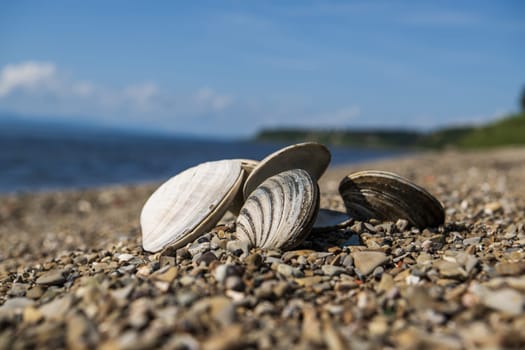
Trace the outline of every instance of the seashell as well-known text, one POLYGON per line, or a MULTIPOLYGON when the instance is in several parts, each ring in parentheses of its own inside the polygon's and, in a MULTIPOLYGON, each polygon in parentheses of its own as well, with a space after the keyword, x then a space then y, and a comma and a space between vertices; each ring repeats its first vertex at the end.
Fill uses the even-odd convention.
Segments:
MULTIPOLYGON (((259 161, 247 159, 239 159, 241 166, 244 171, 242 183, 242 188, 248 177, 254 169, 259 163, 259 161)), ((233 201, 228 209, 230 213, 236 216, 238 215, 244 203, 244 196, 242 190, 238 192, 233 201)))
POLYGON ((321 208, 318 213, 312 230, 314 232, 319 232, 319 233, 331 231, 348 226, 352 221, 348 214, 344 212, 329 209, 321 208))
POLYGON ((149 198, 144 205, 140 217, 142 233, 142 244, 145 251, 156 252, 167 246, 180 247, 192 241, 216 224, 224 214, 240 189, 244 171, 239 160, 223 160, 204 163, 186 170, 173 177, 160 186, 149 198))
POLYGON ((272 176, 288 170, 297 169, 305 169, 316 182, 320 178, 327 168, 331 158, 329 150, 323 145, 313 142, 306 142, 292 145, 279 150, 271 154, 262 160, 253 170, 245 182, 243 190, 244 198, 247 198, 255 188, 268 178, 272 176))
POLYGON ((398 219, 406 219, 409 223, 418 228, 435 227, 444 223, 445 217, 444 208, 438 200, 423 188, 396 174, 382 171, 361 171, 347 176, 340 182, 339 191, 343 199, 349 215, 353 218, 360 220, 367 220, 371 218, 394 221, 398 219))
POLYGON ((315 180, 304 169, 293 169, 273 176, 267 179, 250 194, 241 210, 237 222, 237 238, 249 242, 256 247, 290 249, 300 244, 309 233, 314 222, 319 208, 319 189, 315 180))

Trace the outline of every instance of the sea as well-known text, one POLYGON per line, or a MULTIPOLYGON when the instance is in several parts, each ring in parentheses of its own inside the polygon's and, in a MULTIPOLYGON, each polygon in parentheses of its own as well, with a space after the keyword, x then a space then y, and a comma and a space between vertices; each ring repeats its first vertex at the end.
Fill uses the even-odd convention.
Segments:
MULTIPOLYGON (((59 129, 51 132, 37 128, 0 129, 0 193, 13 193, 43 191, 63 189, 80 189, 118 184, 138 184, 165 180, 188 168, 203 162, 223 159, 242 158, 259 160, 288 144, 284 143, 266 143, 249 140, 225 140, 200 137, 180 137, 163 134, 128 132, 109 130, 77 130, 59 129)), ((332 154, 331 166, 361 162, 397 156, 402 153, 396 151, 335 147, 329 147, 332 154)))

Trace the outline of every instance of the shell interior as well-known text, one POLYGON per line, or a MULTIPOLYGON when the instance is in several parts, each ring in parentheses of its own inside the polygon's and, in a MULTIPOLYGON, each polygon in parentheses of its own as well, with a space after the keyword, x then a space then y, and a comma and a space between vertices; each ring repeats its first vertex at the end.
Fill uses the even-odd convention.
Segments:
POLYGON ((310 142, 293 145, 286 147, 275 152, 263 159, 248 177, 244 185, 243 193, 245 199, 264 181, 270 177, 285 171, 295 169, 303 169, 307 171, 316 182, 319 179, 328 167, 331 159, 331 155, 329 151, 325 146, 318 143, 310 142))
MULTIPOLYGON (((239 159, 242 168, 244 171, 241 187, 242 189, 248 177, 256 166, 259 164, 259 161, 248 159, 239 159)), ((244 203, 244 199, 243 190, 239 190, 236 195, 228 209, 230 213, 236 216, 239 214, 240 210, 244 203)))
POLYGON ((306 171, 301 169, 294 169, 277 174, 267 179, 248 197, 237 219, 237 239, 248 241, 255 247, 289 249, 299 245, 310 232, 319 208, 319 192, 318 185, 306 171))
POLYGON ((313 232, 326 232, 335 230, 349 225, 351 221, 349 215, 345 212, 334 210, 322 208, 319 211, 313 226, 313 232))
POLYGON ((190 242, 215 225, 224 214, 241 187, 244 172, 240 160, 224 160, 204 163, 186 170, 173 177, 161 185, 149 198, 143 207, 140 218, 142 233, 142 242, 144 250, 151 252, 157 252, 169 245, 176 248, 190 242))
POLYGON ((445 217, 444 208, 436 198, 423 188, 396 174, 383 171, 363 171, 349 175, 342 180, 339 187, 339 191, 343 199, 349 215, 353 218, 360 220, 367 220, 371 218, 394 221, 400 218, 408 220, 414 226, 419 228, 434 227, 444 223, 445 217))

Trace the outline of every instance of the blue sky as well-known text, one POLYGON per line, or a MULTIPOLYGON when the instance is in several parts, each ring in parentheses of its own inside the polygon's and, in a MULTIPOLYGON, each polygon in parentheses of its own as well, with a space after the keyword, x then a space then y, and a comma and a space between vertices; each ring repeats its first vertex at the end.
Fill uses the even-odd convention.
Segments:
POLYGON ((481 123, 517 109, 519 95, 525 85, 525 3, 520 1, 198 1, 79 1, 6 1, 0 3, 0 111, 63 119, 74 123, 80 121, 202 135, 237 136, 251 135, 260 128, 282 126, 345 128, 385 127, 405 127, 427 129, 453 124, 481 123))

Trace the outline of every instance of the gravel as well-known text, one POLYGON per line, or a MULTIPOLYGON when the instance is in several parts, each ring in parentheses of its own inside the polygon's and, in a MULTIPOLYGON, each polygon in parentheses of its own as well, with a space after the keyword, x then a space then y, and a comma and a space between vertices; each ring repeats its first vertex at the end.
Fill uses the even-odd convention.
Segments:
POLYGON ((0 200, 0 348, 207 349, 258 348, 264 349, 427 348, 473 349, 478 348, 525 348, 525 251, 525 149, 516 148, 484 152, 461 152, 429 153, 349 167, 331 169, 321 180, 321 207, 336 210, 344 209, 337 192, 338 181, 350 172, 366 169, 392 170, 425 187, 444 204, 447 214, 445 226, 420 230, 410 227, 407 222, 350 221, 344 226, 313 235, 294 251, 249 249, 248 245, 235 240, 235 228, 230 219, 183 248, 152 254, 142 251, 138 219, 141 207, 157 184, 66 192, 4 195, 0 200))

